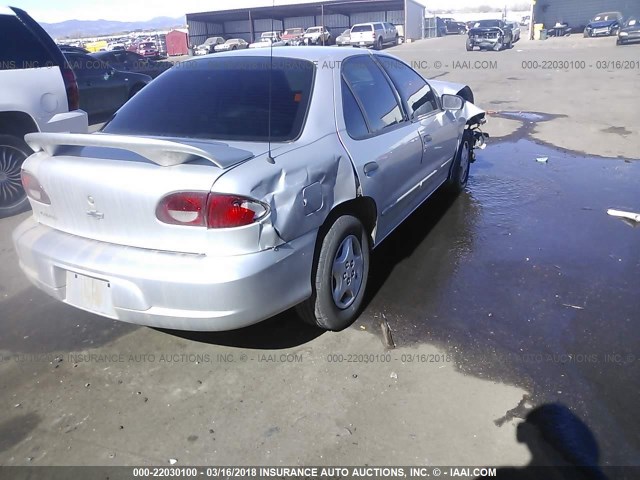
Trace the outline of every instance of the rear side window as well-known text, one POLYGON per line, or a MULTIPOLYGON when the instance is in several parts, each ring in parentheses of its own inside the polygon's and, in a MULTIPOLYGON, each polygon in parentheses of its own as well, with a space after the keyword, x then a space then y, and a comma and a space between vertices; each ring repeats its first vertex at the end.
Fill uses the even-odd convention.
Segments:
POLYGON ((18 17, 11 15, 0 15, 0 31, 3 39, 0 43, 0 70, 24 69, 50 67, 58 64, 41 42, 21 21, 18 17))
POLYGON ((228 57, 185 62, 152 82, 128 102, 102 130, 107 133, 141 135, 186 137, 254 141, 289 141, 299 137, 309 107, 313 86, 315 65, 309 61, 286 58, 273 58, 273 66, 269 57, 228 57))
POLYGON ((373 29, 372 25, 356 25, 358 26, 354 26, 351 31, 354 33, 363 32, 369 32, 373 30, 373 29))
POLYGON ((419 117, 425 115, 438 109, 438 105, 435 94, 427 83, 419 74, 397 59, 385 56, 379 56, 378 59, 396 87, 407 107, 409 115, 413 118, 419 117))
POLYGON ((352 138, 356 139, 364 137, 369 133, 367 125, 361 110, 353 94, 344 80, 342 80, 342 93, 343 113, 347 132, 352 138))
POLYGON ((343 78, 349 85, 362 106, 372 132, 373 134, 403 122, 403 113, 389 84, 381 70, 369 56, 361 55, 347 59, 343 64, 343 78))

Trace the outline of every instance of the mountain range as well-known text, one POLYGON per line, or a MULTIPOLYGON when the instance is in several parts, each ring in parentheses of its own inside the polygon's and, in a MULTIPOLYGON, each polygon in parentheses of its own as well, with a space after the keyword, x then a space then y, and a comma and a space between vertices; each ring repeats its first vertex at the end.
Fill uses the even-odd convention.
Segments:
POLYGON ((157 30, 168 29, 176 27, 182 27, 186 24, 185 17, 179 17, 175 18, 167 17, 158 17, 147 21, 129 22, 125 22, 105 20, 70 20, 57 23, 41 23, 41 25, 53 38, 98 36, 123 33, 138 30, 157 30))

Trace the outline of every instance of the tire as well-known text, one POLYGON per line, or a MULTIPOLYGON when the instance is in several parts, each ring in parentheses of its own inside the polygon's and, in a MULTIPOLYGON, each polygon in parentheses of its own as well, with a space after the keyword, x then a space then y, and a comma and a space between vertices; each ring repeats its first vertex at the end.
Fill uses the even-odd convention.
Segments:
POLYGON ((312 273, 312 296, 296 307, 299 316, 306 322, 325 330, 336 331, 343 330, 353 323, 360 311, 367 284, 369 268, 370 246, 369 238, 361 222, 354 216, 347 215, 338 217, 321 240, 312 273))
POLYGON ((619 46, 624 45, 624 41, 623 41, 619 39, 616 41, 616 45, 619 46))
POLYGON ((473 139, 468 130, 465 130, 462 141, 454 159, 446 186, 447 190, 454 195, 457 195, 463 191, 467 184, 469 175, 472 156, 472 151, 473 139))
POLYGON ((0 218, 9 217, 28 210, 30 206, 28 200, 21 183, 20 173, 22 165, 25 159, 33 153, 31 149, 24 140, 18 137, 10 135, 0 135, 0 218))
POLYGON ((495 45, 493 49, 495 50, 493 51, 500 51, 503 49, 504 45, 503 40, 499 40, 495 45))
POLYGON ((584 38, 588 38, 590 37, 589 33, 585 30, 583 33, 584 38))
POLYGON ((510 38, 510 39, 506 47, 508 49, 512 49, 513 47, 513 38, 510 38))
POLYGON ((399 35, 396 35, 395 40, 395 46, 399 46, 400 44, 400 39, 399 35))
POLYGON ((474 48, 470 40, 467 40, 466 45, 466 50, 469 51, 473 51, 474 48))
POLYGON ((377 40, 375 47, 376 50, 382 50, 383 46, 383 41, 381 37, 377 40))

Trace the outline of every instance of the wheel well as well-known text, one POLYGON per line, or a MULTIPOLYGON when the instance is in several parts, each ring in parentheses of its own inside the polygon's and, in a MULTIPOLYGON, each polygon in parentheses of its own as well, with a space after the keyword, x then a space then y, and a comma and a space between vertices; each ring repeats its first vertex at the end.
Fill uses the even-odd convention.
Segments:
POLYGON ((21 137, 28 133, 31 133, 39 131, 38 127, 32 118, 27 114, 23 112, 11 111, 13 112, 0 112, 0 134, 6 134, 21 137))
POLYGON ((328 230, 337 218, 344 215, 351 215, 357 217, 362 223, 368 233, 372 238, 377 222, 377 208, 374 200, 371 197, 361 196, 354 199, 342 203, 338 205, 330 212, 321 229, 323 233, 328 230))

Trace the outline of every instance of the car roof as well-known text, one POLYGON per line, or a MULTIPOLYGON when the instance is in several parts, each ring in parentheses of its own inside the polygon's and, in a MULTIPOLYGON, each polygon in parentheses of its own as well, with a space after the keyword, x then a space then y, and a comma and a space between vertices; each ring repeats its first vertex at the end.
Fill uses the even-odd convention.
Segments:
MULTIPOLYGON (((271 49, 267 48, 263 49, 242 50, 231 52, 216 53, 214 58, 220 58, 224 56, 245 57, 270 57, 272 54, 274 58, 288 58, 312 61, 337 60, 341 61, 353 56, 364 55, 379 55, 385 53, 375 51, 359 49, 348 49, 332 46, 317 46, 312 48, 300 46, 284 46, 271 49)), ((203 62, 210 61, 212 57, 204 56, 204 57, 189 59, 188 62, 203 62)))

